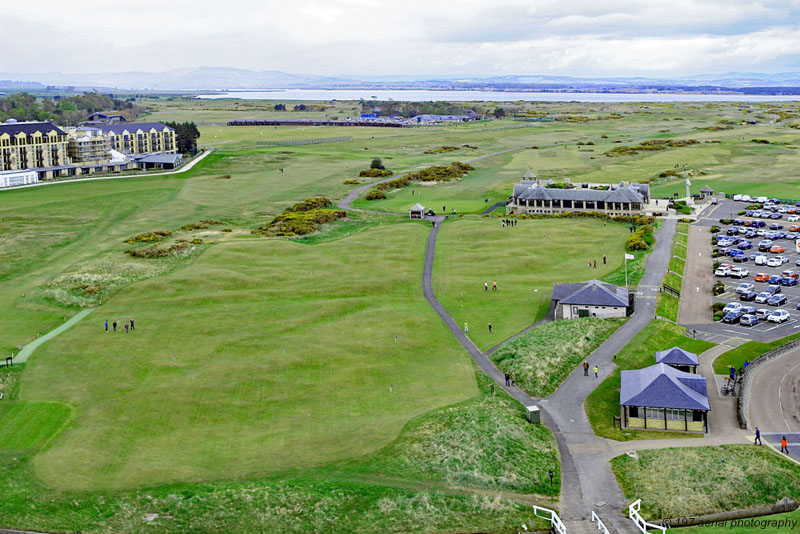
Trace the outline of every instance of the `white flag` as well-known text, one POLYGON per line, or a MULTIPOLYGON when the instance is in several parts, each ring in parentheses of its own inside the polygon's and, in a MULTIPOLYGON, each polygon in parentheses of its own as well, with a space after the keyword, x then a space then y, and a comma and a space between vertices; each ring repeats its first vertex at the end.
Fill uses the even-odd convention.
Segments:
POLYGON ((634 255, 628 254, 626 252, 625 257, 625 259, 628 260, 633 260, 635 258, 634 255))

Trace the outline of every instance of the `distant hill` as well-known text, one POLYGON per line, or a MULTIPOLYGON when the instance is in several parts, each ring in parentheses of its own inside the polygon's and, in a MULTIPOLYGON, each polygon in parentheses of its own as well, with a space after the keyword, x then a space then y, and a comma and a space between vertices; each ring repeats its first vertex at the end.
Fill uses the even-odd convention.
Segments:
POLYGON ((741 73, 703 74, 671 79, 632 77, 613 77, 591 78, 565 76, 531 75, 478 76, 366 75, 325 76, 293 74, 274 70, 258 71, 226 67, 196 67, 155 73, 140 71, 107 73, 73 74, 57 72, 43 73, 0 73, 0 89, 43 89, 49 86, 105 90, 113 89, 167 91, 249 90, 264 89, 384 88, 524 90, 535 91, 568 91, 659 92, 663 91, 710 92, 728 91, 738 93, 752 91, 761 94, 800 93, 800 73, 741 73))

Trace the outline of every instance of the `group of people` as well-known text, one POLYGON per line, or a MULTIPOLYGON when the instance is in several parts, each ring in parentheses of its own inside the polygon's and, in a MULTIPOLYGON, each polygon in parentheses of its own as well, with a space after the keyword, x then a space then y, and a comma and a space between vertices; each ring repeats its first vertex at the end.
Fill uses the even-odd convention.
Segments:
POLYGON ((504 376, 505 380, 505 383, 507 387, 514 386, 515 384, 515 374, 506 372, 504 376))
MULTIPOLYGON (((496 281, 493 281, 492 286, 492 290, 495 291, 498 289, 496 281)), ((488 281, 486 281, 485 283, 484 281, 484 286, 485 292, 488 292, 489 288, 488 281)))
MULTIPOLYGON (((595 268, 597 267, 597 263, 596 260, 592 260, 588 261, 588 266, 591 268, 595 268)), ((607 263, 607 259, 606 255, 603 255, 602 259, 602 263, 605 265, 607 263)))
MULTIPOLYGON (((587 360, 583 364, 584 376, 589 376, 589 368, 590 366, 587 360)), ((593 365, 593 371, 596 378, 598 378, 599 369, 597 365, 593 365)))
MULTIPOLYGON (((783 435, 781 441, 780 452, 784 453, 788 455, 789 454, 788 447, 788 441, 785 435, 783 435)), ((761 433, 759 428, 755 426, 755 434, 754 445, 763 445, 761 438, 761 433)))
MULTIPOLYGON (((126 334, 131 331, 135 330, 135 324, 134 319, 130 319, 129 321, 124 324, 126 334)), ((112 322, 112 326, 113 332, 117 332, 117 327, 120 320, 118 319, 113 321, 112 322)), ((109 322, 107 319, 105 322, 105 332, 107 333, 109 330, 109 322)), ((121 323, 120 324, 122 327, 121 323)))
POLYGON ((516 219, 502 219, 501 222, 501 226, 504 228, 508 226, 516 226, 518 222, 516 219))

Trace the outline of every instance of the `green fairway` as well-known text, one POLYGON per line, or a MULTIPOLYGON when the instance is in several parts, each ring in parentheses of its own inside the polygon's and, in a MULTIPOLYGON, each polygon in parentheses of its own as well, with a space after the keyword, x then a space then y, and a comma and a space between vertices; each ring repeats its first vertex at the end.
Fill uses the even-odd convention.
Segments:
POLYGON ((549 306, 554 283, 577 282, 603 278, 623 268, 625 238, 630 234, 626 225, 611 222, 604 226, 602 220, 583 218, 567 219, 519 220, 517 226, 503 228, 498 217, 458 220, 444 224, 439 232, 434 270, 434 287, 438 299, 461 327, 466 320, 470 329, 469 336, 480 349, 488 349, 530 325, 545 315, 549 306), (597 268, 587 266, 590 260, 597 261, 597 268), (491 287, 496 280, 498 288, 495 292, 491 287), (493 328, 492 334, 487 331, 489 322, 493 328), (607 263, 603 265, 602 256, 607 255, 607 263), (484 282, 488 283, 488 292, 484 287, 484 282))
POLYGON ((69 406, 57 403, 16 402, 0 404, 0 450, 35 450, 42 446, 46 441, 52 437, 67 423, 71 411, 69 406))
POLYGON ((74 489, 127 487, 174 480, 220 479, 314 466, 376 450, 396 437, 406 420, 431 409, 474 396, 476 390, 471 364, 422 297, 420 284, 421 258, 428 227, 413 224, 367 230, 348 238, 314 246, 272 240, 218 245, 180 272, 131 286, 79 324, 39 350, 29 362, 20 391, 22 400, 64 402, 76 407, 72 426, 35 460, 37 474, 49 485, 74 489), (125 320, 135 317, 137 330, 132 334, 102 332, 104 318, 125 320), (390 235, 394 247, 383 246, 390 235))

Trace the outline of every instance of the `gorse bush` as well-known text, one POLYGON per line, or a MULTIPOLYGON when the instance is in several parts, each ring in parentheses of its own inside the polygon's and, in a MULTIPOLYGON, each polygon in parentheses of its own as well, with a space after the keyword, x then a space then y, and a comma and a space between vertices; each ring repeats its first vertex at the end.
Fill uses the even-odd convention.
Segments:
POLYGON ((459 150, 459 147, 449 146, 443 146, 433 149, 428 149, 423 152, 425 154, 433 154, 451 152, 459 150))
POLYGON ((631 146, 626 146, 614 147, 604 154, 609 157, 634 155, 642 151, 656 151, 689 146, 700 143, 696 139, 679 140, 653 139, 643 141, 637 145, 631 146))
POLYGON ((189 231, 201 229, 206 229, 210 226, 215 225, 221 225, 225 223, 217 220, 209 219, 187 224, 181 227, 180 230, 185 231, 189 231))
POLYGON ((359 176, 362 177, 387 177, 392 175, 394 172, 388 169, 383 169, 371 168, 364 170, 360 171, 359 176))
POLYGON ((630 235, 626 240, 626 250, 630 251, 641 250, 648 250, 653 241, 653 235, 652 226, 648 223, 637 228, 635 232, 630 235))
POLYGON ((147 243, 148 242, 157 242, 162 240, 167 237, 173 234, 168 231, 152 231, 150 232, 141 233, 135 236, 129 238, 124 241, 129 244, 133 244, 139 242, 147 243))
POLYGON ((321 196, 316 196, 290 207, 271 221, 260 226, 254 233, 273 236, 291 236, 306 235, 317 231, 320 225, 347 217, 347 211, 329 208, 334 204, 328 199, 321 196))
POLYGON ((385 194, 382 196, 377 193, 403 188, 409 185, 414 181, 429 182, 441 182, 457 180, 466 175, 473 167, 469 164, 458 162, 454 162, 446 166, 433 166, 405 176, 376 185, 366 196, 366 200, 375 200, 385 198, 385 194))

